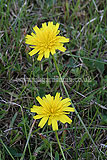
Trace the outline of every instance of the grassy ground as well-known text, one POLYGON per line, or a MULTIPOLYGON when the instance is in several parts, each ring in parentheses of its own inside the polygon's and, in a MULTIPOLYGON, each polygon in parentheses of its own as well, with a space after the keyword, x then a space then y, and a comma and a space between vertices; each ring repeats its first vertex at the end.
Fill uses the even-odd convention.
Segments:
MULTIPOLYGON (((36 25, 41 26, 42 22, 53 21, 55 25, 58 21, 60 24, 61 35, 70 38, 70 42, 65 45, 67 49, 65 53, 58 52, 55 55, 61 75, 65 79, 64 83, 74 104, 97 147, 103 159, 106 159, 107 153, 107 128, 106 87, 107 77, 106 73, 107 55, 107 0, 73 0, 75 1, 67 0, 30 0, 26 1, 22 0, 17 1, 13 0, 0 0, 0 89, 1 87, 0 97, 0 160, 8 160, 13 159, 17 160, 21 159, 23 151, 26 148, 23 160, 43 160, 41 159, 50 160, 48 159, 54 160, 63 159, 54 133, 51 128, 46 125, 43 129, 38 129, 38 120, 34 126, 27 148, 25 146, 28 139, 28 135, 33 122, 33 114, 29 111, 33 104, 37 104, 36 96, 43 96, 49 93, 54 96, 57 91, 61 93, 62 97, 67 97, 60 82, 51 80, 54 78, 58 78, 58 74, 56 70, 51 55, 49 59, 43 59, 41 63, 37 61, 37 55, 31 57, 27 54, 30 50, 28 46, 25 43, 25 35, 32 32, 32 28, 36 25), (46 79, 50 79, 51 81, 47 81, 46 79), (41 82, 37 81, 41 79, 41 82)), ((83 127, 75 113, 72 116, 73 123, 70 125, 66 124, 66 125, 59 124, 59 129, 58 134, 66 159, 81 160, 96 160, 101 158, 95 147, 83 127)))

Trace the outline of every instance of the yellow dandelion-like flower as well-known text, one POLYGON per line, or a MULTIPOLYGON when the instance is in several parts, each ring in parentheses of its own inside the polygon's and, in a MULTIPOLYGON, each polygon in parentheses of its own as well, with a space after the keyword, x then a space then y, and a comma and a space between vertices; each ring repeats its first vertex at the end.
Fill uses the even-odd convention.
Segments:
POLYGON ((71 103, 69 98, 66 98, 62 100, 61 101, 62 97, 60 97, 60 93, 57 92, 55 98, 49 94, 42 98, 42 100, 39 96, 37 97, 36 98, 38 102, 39 102, 41 106, 39 106, 33 105, 33 108, 31 108, 31 112, 34 112, 38 114, 32 118, 37 119, 43 118, 40 120, 42 121, 40 121, 38 126, 42 128, 43 128, 43 127, 46 123, 48 120, 48 125, 49 125, 53 124, 52 125, 53 130, 58 130, 58 126, 57 121, 62 121, 60 122, 64 123, 68 122, 69 124, 73 121, 65 114, 69 114, 69 112, 74 112, 74 108, 70 107, 67 106, 71 105, 71 103))
POLYGON ((39 29, 36 25, 33 29, 35 32, 34 34, 32 31, 31 35, 26 35, 25 39, 26 37, 25 43, 30 45, 30 46, 33 50, 30 52, 29 53, 30 56, 32 56, 37 53, 38 53, 38 56, 39 54, 37 61, 38 59, 40 62, 44 55, 45 58, 49 58, 50 52, 53 56, 54 55, 57 49, 63 52, 67 49, 63 47, 63 43, 65 43, 69 42, 69 38, 66 38, 62 36, 58 36, 58 35, 60 31, 58 30, 59 26, 59 24, 54 25, 53 22, 48 22, 48 25, 45 23, 42 24, 42 28, 39 29))

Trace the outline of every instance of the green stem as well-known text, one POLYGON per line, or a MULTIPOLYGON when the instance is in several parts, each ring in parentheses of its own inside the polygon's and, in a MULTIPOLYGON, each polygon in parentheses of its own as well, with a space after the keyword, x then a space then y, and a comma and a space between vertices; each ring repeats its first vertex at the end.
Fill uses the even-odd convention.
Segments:
MULTIPOLYGON (((101 158, 102 160, 102 158, 101 154, 93 140, 89 132, 81 118, 73 103, 72 104, 72 100, 71 103, 72 106, 75 110, 75 112, 77 116, 82 124, 90 139, 95 147, 101 158)), ((56 69, 58 73, 60 79, 63 87, 68 98, 71 98, 70 97, 64 83, 60 73, 59 69, 57 65, 57 63, 54 56, 52 56, 56 69)), ((71 100, 72 99, 70 99, 70 100, 71 100)))
POLYGON ((53 160, 52 151, 52 142, 50 142, 50 150, 51 160, 53 160))
POLYGON ((55 131, 56 138, 60 149, 64 160, 66 160, 66 158, 65 157, 62 149, 61 146, 58 136, 57 131, 55 131))

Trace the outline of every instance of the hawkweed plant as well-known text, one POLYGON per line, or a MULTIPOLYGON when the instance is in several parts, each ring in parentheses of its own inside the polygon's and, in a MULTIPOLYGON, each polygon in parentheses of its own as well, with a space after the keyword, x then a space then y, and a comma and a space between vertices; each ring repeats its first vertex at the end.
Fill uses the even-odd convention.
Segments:
POLYGON ((50 54, 51 53, 54 63, 60 79, 63 87, 68 98, 61 100, 62 98, 59 93, 56 93, 56 94, 55 98, 49 94, 42 98, 42 99, 39 97, 36 98, 38 102, 39 102, 41 106, 37 106, 35 105, 31 108, 31 112, 34 112, 38 114, 34 116, 34 119, 41 119, 38 126, 42 128, 46 123, 48 120, 48 125, 51 125, 52 123, 52 127, 55 132, 55 133, 59 147, 61 151, 62 155, 64 159, 65 160, 65 157, 59 141, 58 134, 57 135, 58 126, 57 121, 62 121, 60 122, 64 123, 68 122, 69 124, 73 121, 65 114, 69 114, 69 112, 74 112, 74 109, 76 114, 83 126, 85 130, 92 142, 100 156, 102 160, 102 158, 101 154, 93 140, 89 132, 81 118, 79 114, 71 100, 65 85, 62 78, 57 64, 57 60, 55 59, 54 55, 56 52, 56 50, 61 50, 59 51, 65 52, 66 48, 62 45, 65 45, 63 44, 69 42, 69 38, 66 38, 58 35, 60 32, 59 28, 59 24, 58 22, 55 26, 53 22, 43 23, 41 28, 38 28, 36 25, 33 29, 35 33, 32 32, 31 35, 26 35, 25 39, 25 43, 30 45, 30 49, 31 47, 32 49, 28 54, 31 56, 36 55, 34 54, 38 53, 38 57, 37 60, 40 61, 41 61, 43 57, 48 58, 49 58, 50 54), (70 105, 73 107, 68 107, 70 105))
POLYGON ((58 136, 57 132, 58 128, 58 123, 56 122, 60 121, 65 124, 65 123, 69 123, 69 124, 73 121, 66 115, 70 113, 70 112, 74 112, 74 108, 70 107, 67 107, 71 105, 70 99, 68 98, 66 98, 62 100, 62 97, 60 97, 60 93, 57 92, 55 98, 49 94, 42 98, 42 100, 39 96, 35 98, 37 99, 38 103, 39 102, 41 106, 32 105, 34 106, 31 108, 31 112, 38 114, 33 117, 35 119, 41 119, 41 121, 40 121, 38 126, 42 128, 43 128, 47 121, 48 121, 48 125, 51 125, 52 123, 52 128, 55 132, 56 138, 60 149, 63 157, 64 159, 65 160, 65 157, 62 149, 61 146, 58 136))

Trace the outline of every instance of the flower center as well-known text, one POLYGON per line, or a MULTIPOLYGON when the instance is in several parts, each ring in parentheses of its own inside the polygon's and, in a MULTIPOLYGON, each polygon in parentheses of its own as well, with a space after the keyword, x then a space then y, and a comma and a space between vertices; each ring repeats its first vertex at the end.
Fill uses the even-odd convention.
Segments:
POLYGON ((53 45, 54 47, 55 44, 55 39, 56 37, 52 35, 52 32, 48 32, 45 38, 44 45, 45 48, 47 49, 51 49, 53 45))
POLYGON ((61 112, 62 114, 62 112, 61 108, 58 108, 58 106, 50 106, 49 112, 48 110, 49 115, 54 116, 59 115, 61 112))
POLYGON ((54 111, 52 107, 50 110, 53 115, 54 111))

